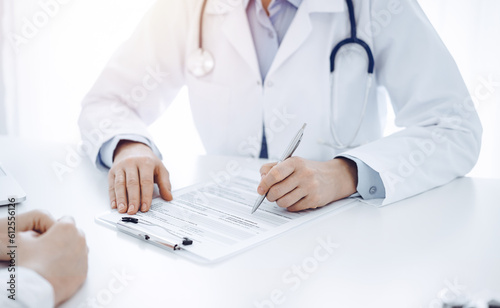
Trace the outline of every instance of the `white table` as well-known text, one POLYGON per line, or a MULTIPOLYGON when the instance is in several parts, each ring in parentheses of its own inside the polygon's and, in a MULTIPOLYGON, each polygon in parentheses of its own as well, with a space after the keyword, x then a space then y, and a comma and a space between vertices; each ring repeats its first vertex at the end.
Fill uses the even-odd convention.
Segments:
MULTIPOLYGON (((38 208, 46 209, 55 216, 68 215, 74 216, 78 226, 84 230, 90 250, 88 278, 82 288, 64 307, 349 307, 438 307, 438 293, 443 290, 454 291, 450 286, 456 279, 469 293, 500 298, 500 205, 499 199, 500 180, 464 178, 410 199, 379 209, 361 203, 346 211, 322 218, 223 262, 212 265, 200 265, 97 224, 94 220, 95 215, 108 209, 106 174, 96 170, 86 158, 60 181, 52 169, 54 163, 66 164, 65 157, 72 145, 51 144, 0 137, 0 160, 17 179, 28 194, 28 200, 18 207, 18 213, 38 208), (314 252, 319 239, 329 239, 340 245, 323 261, 314 260, 314 252), (129 279, 116 279, 124 271, 129 279), (293 271, 294 266, 300 267, 302 276, 293 271)), ((185 157, 177 160, 166 158, 166 164, 170 171, 174 189, 208 178, 209 170, 224 171, 227 157, 201 157, 194 159, 185 157)), ((0 216, 6 216, 6 209, 0 209, 0 216)))

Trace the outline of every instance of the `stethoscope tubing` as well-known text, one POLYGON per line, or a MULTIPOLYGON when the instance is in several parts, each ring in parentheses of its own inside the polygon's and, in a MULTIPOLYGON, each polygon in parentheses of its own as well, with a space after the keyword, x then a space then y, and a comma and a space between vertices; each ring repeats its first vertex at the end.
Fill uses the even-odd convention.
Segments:
MULTIPOLYGON (((373 76, 375 65, 374 57, 371 49, 367 43, 357 37, 357 28, 355 16, 354 5, 352 0, 346 0, 349 18, 351 36, 338 43, 332 50, 330 57, 330 89, 334 91, 330 95, 330 131, 335 144, 325 144, 340 150, 356 147, 353 144, 358 135, 364 119, 366 112, 370 90, 373 80, 373 76), (361 116, 356 131, 348 143, 342 143, 339 138, 336 131, 333 120, 333 105, 334 101, 333 96, 336 96, 337 82, 333 80, 333 75, 335 71, 335 59, 340 49, 349 44, 355 44, 361 46, 366 52, 368 59, 368 66, 367 70, 368 76, 361 116)), ((203 45, 203 25, 206 6, 208 1, 204 0, 201 7, 199 19, 198 40, 198 47, 192 55, 192 64, 188 68, 195 77, 202 77, 208 75, 213 69, 215 65, 214 58, 208 50, 204 50, 203 45)))

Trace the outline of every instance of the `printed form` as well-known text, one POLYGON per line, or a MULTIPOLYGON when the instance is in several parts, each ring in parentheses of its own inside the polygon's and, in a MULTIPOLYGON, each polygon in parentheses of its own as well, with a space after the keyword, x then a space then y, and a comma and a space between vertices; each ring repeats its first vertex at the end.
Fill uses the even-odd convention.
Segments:
MULTIPOLYGON (((239 175, 234 177, 228 182, 224 184, 212 182, 192 186, 180 190, 174 193, 174 200, 169 202, 159 198, 154 199, 150 210, 146 213, 137 213, 134 217, 155 225, 151 226, 137 225, 137 229, 160 238, 171 239, 188 237, 194 242, 189 246, 181 246, 183 250, 193 254, 206 261, 211 262, 227 257, 269 239, 315 218, 343 209, 347 209, 346 205, 353 205, 357 199, 345 199, 321 208, 299 212, 290 212, 266 200, 255 213, 251 215, 251 210, 258 196, 256 189, 260 180, 260 173, 253 171, 245 170, 239 175)), ((123 217, 132 217, 127 215, 120 214, 115 210, 100 215, 95 219, 114 226, 123 217)))

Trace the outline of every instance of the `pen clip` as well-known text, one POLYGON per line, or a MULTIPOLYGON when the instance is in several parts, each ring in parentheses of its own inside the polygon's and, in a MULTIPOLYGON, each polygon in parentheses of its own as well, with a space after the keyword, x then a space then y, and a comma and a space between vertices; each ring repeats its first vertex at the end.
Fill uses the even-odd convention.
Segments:
POLYGON ((139 219, 131 217, 122 217, 121 221, 124 222, 129 222, 137 224, 139 221, 139 219))
POLYGON ((192 240, 187 237, 183 237, 181 243, 174 243, 177 241, 168 241, 157 236, 143 232, 132 226, 141 223, 148 226, 156 226, 161 228, 174 235, 165 228, 147 221, 139 220, 138 218, 128 217, 122 217, 120 221, 117 222, 117 229, 126 233, 133 235, 142 239, 146 241, 150 241, 158 245, 167 247, 173 250, 179 250, 183 248, 180 246, 188 246, 193 244, 193 240, 192 240), (132 223, 134 225, 126 224, 128 223, 132 223))
POLYGON ((305 129, 307 125, 305 122, 302 127, 297 133, 294 138, 288 146, 284 152, 281 158, 278 163, 282 162, 287 159, 290 158, 298 147, 301 141, 304 134, 305 129))
POLYGON ((295 146, 291 152, 290 156, 293 155, 293 154, 300 144, 302 139, 302 135, 300 138, 295 145, 295 146))

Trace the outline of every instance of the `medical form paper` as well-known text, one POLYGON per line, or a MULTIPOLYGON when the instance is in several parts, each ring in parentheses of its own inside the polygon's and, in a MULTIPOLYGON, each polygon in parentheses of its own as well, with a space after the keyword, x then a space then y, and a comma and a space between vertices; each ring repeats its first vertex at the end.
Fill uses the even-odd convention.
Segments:
MULTIPOLYGON (((260 180, 260 173, 245 170, 225 183, 208 182, 182 189, 174 193, 174 200, 169 202, 163 200, 159 198, 154 199, 150 211, 143 213, 136 213, 135 217, 163 227, 147 226, 141 226, 140 229, 159 238, 167 238, 172 239, 173 234, 180 238, 187 237, 193 241, 192 245, 182 247, 180 254, 192 254, 206 262, 214 262, 235 254, 321 216, 348 208, 355 203, 357 199, 345 199, 321 208, 294 213, 280 207, 275 203, 271 203, 266 200, 255 213, 251 215, 251 209, 258 195, 256 189, 260 180)), ((129 215, 119 214, 115 209, 98 216, 96 220, 113 226, 124 217, 129 215)))

